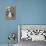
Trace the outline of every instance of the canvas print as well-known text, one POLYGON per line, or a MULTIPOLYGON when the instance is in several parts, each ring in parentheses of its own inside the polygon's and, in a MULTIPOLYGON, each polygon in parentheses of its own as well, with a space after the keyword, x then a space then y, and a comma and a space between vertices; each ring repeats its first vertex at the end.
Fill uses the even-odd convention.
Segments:
POLYGON ((5 11, 5 13, 6 19, 11 20, 15 20, 16 18, 16 7, 14 6, 8 6, 5 11))

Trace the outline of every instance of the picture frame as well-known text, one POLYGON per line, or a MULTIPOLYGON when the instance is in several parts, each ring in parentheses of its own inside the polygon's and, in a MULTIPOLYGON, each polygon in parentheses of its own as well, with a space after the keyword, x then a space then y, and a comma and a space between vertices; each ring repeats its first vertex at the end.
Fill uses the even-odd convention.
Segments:
POLYGON ((16 6, 7 6, 5 10, 5 16, 7 20, 16 20, 16 6))

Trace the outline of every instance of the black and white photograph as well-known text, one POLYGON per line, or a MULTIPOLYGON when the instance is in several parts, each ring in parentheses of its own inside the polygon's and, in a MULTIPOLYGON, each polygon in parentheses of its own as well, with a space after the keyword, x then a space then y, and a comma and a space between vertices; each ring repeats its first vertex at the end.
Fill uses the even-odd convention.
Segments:
POLYGON ((39 46, 37 45, 41 46, 39 45, 43 45, 43 42, 45 45, 46 41, 46 25, 35 25, 25 24, 22 24, 18 25, 18 30, 19 36, 18 34, 20 46, 29 46, 33 45, 32 46, 36 45, 39 46), (40 43, 41 43, 42 44, 40 44, 40 43))
POLYGON ((6 19, 11 20, 15 20, 16 18, 16 7, 14 6, 8 6, 5 11, 5 13, 6 19))

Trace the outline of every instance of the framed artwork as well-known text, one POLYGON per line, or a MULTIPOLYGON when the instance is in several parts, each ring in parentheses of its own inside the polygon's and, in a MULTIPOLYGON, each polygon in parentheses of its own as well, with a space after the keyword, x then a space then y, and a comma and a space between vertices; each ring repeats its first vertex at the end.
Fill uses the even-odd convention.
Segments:
POLYGON ((26 45, 31 46, 34 41, 36 44, 36 40, 37 42, 41 42, 45 41, 46 43, 46 25, 40 25, 34 24, 36 25, 32 24, 19 24, 18 27, 18 41, 20 44, 20 46, 28 46, 26 45))
MULTIPOLYGON (((18 31, 20 31, 20 40, 25 39, 25 40, 31 40, 31 41, 46 41, 46 25, 26 25, 26 24, 25 25, 23 24, 23 25, 18 25, 18 31), (19 28, 21 28, 19 29, 19 28)), ((19 33, 19 32, 18 33, 19 33)))
POLYGON ((16 18, 16 6, 8 6, 5 11, 5 13, 6 19, 11 20, 15 20, 16 18))

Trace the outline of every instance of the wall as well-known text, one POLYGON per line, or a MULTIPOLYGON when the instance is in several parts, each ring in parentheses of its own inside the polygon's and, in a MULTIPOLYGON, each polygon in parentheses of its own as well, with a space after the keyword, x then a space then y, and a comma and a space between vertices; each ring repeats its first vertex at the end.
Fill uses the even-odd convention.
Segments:
MULTIPOLYGON (((17 29, 17 24, 46 24, 46 0, 0 0, 0 44, 4 43, 2 44, 6 43, 7 45, 8 41, 7 36, 8 36, 9 32, 18 32, 17 29), (10 5, 14 5, 15 3, 16 7, 16 20, 8 21, 6 20, 4 16, 5 16, 5 7, 6 7, 10 5)), ((17 43, 17 40, 16 41, 17 43)))

